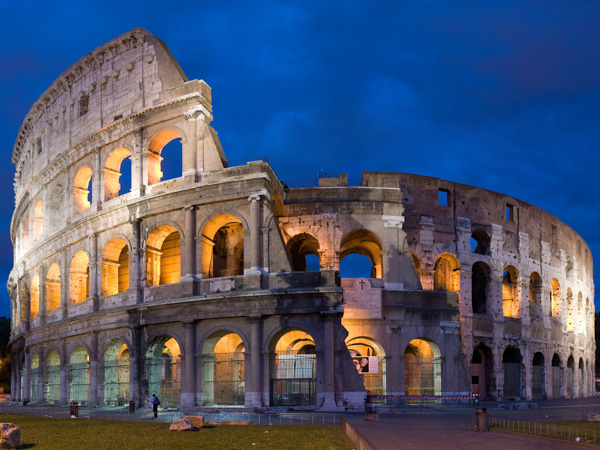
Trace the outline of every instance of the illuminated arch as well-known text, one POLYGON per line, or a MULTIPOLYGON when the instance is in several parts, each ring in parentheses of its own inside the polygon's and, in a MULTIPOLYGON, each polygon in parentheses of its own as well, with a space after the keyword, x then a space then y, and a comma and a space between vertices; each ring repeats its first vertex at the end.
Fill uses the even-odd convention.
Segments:
POLYGON ((408 395, 441 395, 441 353, 436 343, 430 340, 421 338, 411 340, 405 349, 404 356, 405 382, 405 393, 408 395))
POLYGON ((180 132, 172 129, 167 129, 156 134, 152 139, 148 147, 148 185, 159 183, 163 177, 163 173, 161 169, 161 163, 163 159, 161 155, 163 148, 169 143, 175 139, 180 139, 183 137, 180 132))
POLYGON ((355 337, 346 339, 346 344, 358 372, 359 372, 368 395, 386 395, 386 357, 385 352, 381 344, 372 338, 364 336, 357 336, 355 337))
POLYGON ((503 315, 506 317, 519 318, 521 313, 520 308, 520 301, 518 287, 519 274, 517 269, 514 266, 510 265, 504 269, 502 280, 502 301, 503 315))
POLYGON ((73 205, 74 213, 78 214, 90 208, 91 203, 89 197, 91 191, 92 173, 92 169, 87 166, 83 166, 76 173, 73 183, 73 205))
POLYGON ((241 275, 244 273, 244 230, 241 220, 237 217, 231 214, 220 214, 207 221, 202 232, 202 274, 203 278, 208 278, 241 275))
POLYGON ((126 292, 129 286, 129 251, 127 243, 123 238, 114 238, 106 244, 104 251, 102 262, 102 294, 103 296, 126 292))
POLYGON ((43 233, 44 223, 44 217, 43 204, 41 200, 38 200, 34 207, 33 229, 34 239, 35 241, 39 240, 43 233))
POLYGON ((115 337, 110 343, 104 354, 104 402, 106 405, 123 406, 129 398, 129 388, 130 366, 129 359, 130 355, 129 350, 125 342, 115 337))
POLYGON ((120 180, 122 163, 127 158, 131 158, 131 151, 124 147, 119 147, 110 153, 106 161, 104 169, 104 200, 107 201, 122 195, 120 180))
POLYGON ((40 286, 40 280, 38 274, 34 274, 32 278, 31 284, 30 295, 30 316, 32 320, 39 314, 40 310, 39 292, 40 286))
POLYGON ((340 262, 347 256, 351 254, 359 254, 367 257, 372 265, 370 278, 383 278, 382 253, 382 245, 380 239, 371 231, 364 229, 356 229, 349 232, 342 238, 340 248, 340 262))
POLYGON ((301 233, 294 236, 288 241, 287 246, 292 261, 293 271, 308 271, 307 260, 308 255, 315 255, 320 261, 319 248, 320 248, 318 240, 312 235, 305 233, 301 233))
POLYGON ((87 254, 83 250, 76 253, 71 262, 70 269, 69 296, 71 304, 76 304, 85 301, 89 296, 89 259, 87 254))
POLYGON ((179 406, 181 399, 181 354, 180 347, 176 339, 168 335, 161 335, 155 337, 151 342, 146 351, 146 377, 148 381, 148 395, 152 395, 156 394, 160 399, 167 399, 169 405, 174 406, 179 406))
POLYGON ((146 259, 146 278, 148 286, 154 286, 179 282, 181 275, 181 239, 179 231, 174 227, 170 225, 162 225, 155 228, 149 235, 146 241, 145 251, 146 259))
POLYGON ((74 401, 85 404, 89 401, 90 373, 90 364, 88 352, 85 347, 77 344, 72 351, 69 360, 69 383, 70 401, 74 401))
POLYGON ((460 292, 460 265, 455 256, 447 253, 445 253, 439 256, 435 264, 434 281, 434 290, 439 291, 460 292))
POLYGON ((58 309, 60 305, 61 301, 61 278, 59 265, 57 263, 53 263, 50 267, 47 273, 46 280, 46 312, 52 312, 58 309))

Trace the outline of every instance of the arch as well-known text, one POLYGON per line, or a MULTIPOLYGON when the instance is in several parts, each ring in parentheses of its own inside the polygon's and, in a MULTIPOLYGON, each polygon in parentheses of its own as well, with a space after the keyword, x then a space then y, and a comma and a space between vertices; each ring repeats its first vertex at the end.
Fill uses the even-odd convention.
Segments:
POLYGON ((503 354, 504 384, 503 397, 507 399, 512 398, 521 398, 521 369, 522 357, 519 349, 512 347, 507 347, 503 354))
POLYGON ((308 255, 314 255, 320 260, 319 252, 320 246, 318 240, 313 236, 307 233, 301 233, 294 236, 288 241, 287 246, 292 262, 293 271, 308 271, 307 260, 308 255))
POLYGON ((33 226, 33 230, 34 240, 36 241, 40 239, 43 233, 44 223, 44 217, 43 204, 41 200, 38 200, 35 204, 34 209, 33 226))
POLYGON ((245 374, 244 353, 246 348, 242 339, 238 334, 225 330, 221 330, 213 333, 204 341, 202 349, 203 358, 202 362, 203 406, 228 405, 244 406, 245 402, 245 374))
POLYGON ((206 222, 202 232, 202 278, 212 278, 230 276, 243 275, 244 271, 244 228, 242 222, 237 216, 228 213, 224 213, 213 217, 206 222))
MULTIPOLYGON (((123 147, 119 147, 109 154, 104 167, 104 200, 107 201, 126 193, 121 191, 121 187, 120 178, 122 174, 121 171, 123 161, 127 158, 131 159, 131 151, 127 148, 123 147)), ((130 181, 128 185, 132 185, 130 181)), ((129 174, 132 172, 129 169, 129 174)))
POLYGON ((532 366, 533 375, 532 380, 532 398, 536 400, 546 398, 545 383, 545 360, 544 355, 540 352, 536 352, 533 357, 532 366))
POLYGON ((421 266, 420 261, 417 255, 414 251, 411 250, 412 259, 415 266, 419 280, 420 282, 421 278, 421 266))
POLYGON ((480 314, 489 314, 490 312, 489 300, 491 297, 490 292, 490 286, 491 270, 487 264, 482 262, 476 262, 472 267, 471 287, 472 297, 471 297, 473 313, 480 314))
POLYGON ((294 328, 290 328, 279 331, 269 343, 271 349, 270 366, 270 406, 307 406, 316 405, 316 374, 317 367, 315 349, 315 342, 311 335, 302 330, 294 328))
POLYGON ((573 398, 575 394, 575 366, 574 359, 572 355, 570 355, 567 361, 567 373, 566 392, 567 398, 573 398))
POLYGON ((173 129, 166 129, 155 134, 148 146, 148 185, 155 184, 161 182, 163 175, 161 168, 161 164, 163 159, 162 152, 163 148, 172 141, 176 139, 182 139, 183 137, 182 133, 173 129))
POLYGON ((553 317, 557 317, 560 315, 561 303, 561 289, 559 281, 555 277, 551 281, 551 296, 550 315, 553 317))
POLYGON ((351 337, 346 338, 346 345, 358 372, 361 376, 367 395, 386 395, 386 369, 385 352, 380 343, 370 337, 362 336, 351 337))
POLYGON ((90 194, 92 190, 91 188, 92 180, 92 169, 88 166, 82 166, 77 172, 74 178, 73 185, 73 209, 75 214, 78 214, 90 208, 91 202, 90 194))
POLYGON ((471 382, 473 394, 479 396, 480 399, 489 400, 493 398, 494 386, 493 387, 494 377, 494 369, 493 354, 490 348, 482 344, 478 344, 473 350, 471 362, 471 382))
POLYGON ((584 362, 582 357, 579 358, 578 369, 578 380, 579 392, 579 396, 583 396, 585 393, 585 381, 584 366, 584 362))
POLYGON ((148 394, 152 395, 156 394, 164 404, 166 398, 168 405, 175 406, 179 406, 181 399, 181 353, 180 346, 176 339, 168 335, 159 335, 153 338, 146 352, 146 376, 148 383, 148 394))
POLYGON ((181 239, 179 231, 171 225, 161 225, 153 229, 148 236, 145 247, 146 263, 146 280, 148 286, 155 286, 179 282, 181 277, 181 239))
POLYGON ((112 295, 123 292, 126 292, 129 287, 129 249, 126 241, 122 238, 114 238, 107 243, 105 247, 101 264, 102 270, 102 296, 112 295))
POLYGON ((37 403, 39 400, 39 383, 40 363, 40 359, 38 353, 34 353, 31 355, 30 368, 30 391, 28 399, 33 403, 37 403))
POLYGON ((31 284, 30 295, 30 316, 32 320, 39 314, 40 310, 39 292, 40 286, 40 280, 38 274, 34 274, 32 278, 31 284))
POLYGON ((126 343, 122 340, 118 338, 114 338, 110 342, 104 354, 104 401, 105 405, 123 406, 129 398, 129 387, 130 365, 129 359, 130 353, 126 343))
POLYGON ((375 233, 365 229, 355 229, 345 234, 341 240, 340 249, 340 262, 347 256, 351 254, 359 254, 367 257, 370 261, 372 265, 370 278, 383 278, 382 255, 382 246, 381 241, 375 233))
POLYGON ((70 303, 75 304, 83 302, 89 297, 89 258, 86 252, 82 251, 78 251, 74 256, 71 262, 69 277, 69 293, 70 303))
POLYGON ((439 348, 436 343, 428 339, 421 338, 411 340, 405 349, 404 355, 405 383, 405 393, 408 395, 441 395, 441 354, 439 348))
POLYGON ((543 296, 542 279, 538 272, 532 272, 530 276, 528 287, 528 297, 529 301, 528 304, 529 314, 531 318, 540 317, 542 316, 542 294, 543 296))
POLYGON ((45 283, 46 291, 46 312, 51 312, 56 311, 59 307, 61 303, 61 277, 59 265, 57 263, 53 263, 48 270, 45 283))
POLYGON ((477 229, 472 232, 471 239, 471 252, 476 254, 485 255, 489 255, 490 250, 491 238, 490 234, 486 231, 482 229, 477 229))
POLYGON ((90 367, 89 354, 85 347, 81 345, 78 345, 73 348, 69 359, 70 400, 75 401, 81 404, 86 404, 89 400, 90 374, 90 367))
POLYGON ((505 317, 518 318, 520 317, 520 301, 518 287, 519 274, 517 269, 514 266, 510 265, 504 269, 502 280, 502 302, 503 314, 505 317))
POLYGON ((434 276, 434 290, 439 291, 460 292, 460 265, 454 255, 448 253, 444 253, 439 256, 435 263, 434 276))
POLYGON ((551 365, 552 375, 552 398, 561 398, 563 386, 562 365, 560 357, 557 353, 554 352, 551 365))
POLYGON ((60 372, 60 355, 56 349, 51 349, 46 356, 46 397, 46 401, 53 403, 58 403, 60 400, 61 381, 60 372))

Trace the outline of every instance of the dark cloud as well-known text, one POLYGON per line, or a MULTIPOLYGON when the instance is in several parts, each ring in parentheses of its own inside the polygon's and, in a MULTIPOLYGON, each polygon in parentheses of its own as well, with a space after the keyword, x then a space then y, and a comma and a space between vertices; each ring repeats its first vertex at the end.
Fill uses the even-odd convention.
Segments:
MULTIPOLYGON (((600 6, 596 1, 547 1, 461 2, 426 0, 418 2, 274 2, 198 2, 186 7, 148 0, 143 6, 109 0, 88 10, 83 3, 55 2, 34 11, 25 3, 0 4, 0 14, 6 19, 0 35, 4 44, 0 50, 0 124, 4 162, 0 167, 0 188, 5 193, 0 200, 0 252, 6 257, 0 261, 0 274, 4 282, 11 264, 10 240, 7 234, 13 204, 11 152, 19 125, 34 101, 66 68, 99 45, 136 26, 142 26, 167 43, 189 78, 203 78, 213 89, 215 125, 229 159, 266 154, 282 180, 315 178, 320 170, 349 172, 349 178, 359 178, 361 170, 383 170, 420 173, 499 191, 545 209, 578 231, 596 254, 600 254, 600 214, 595 183, 600 137, 600 34, 596 32, 600 6)), ((0 293, 0 314, 8 312, 8 296, 0 293)))

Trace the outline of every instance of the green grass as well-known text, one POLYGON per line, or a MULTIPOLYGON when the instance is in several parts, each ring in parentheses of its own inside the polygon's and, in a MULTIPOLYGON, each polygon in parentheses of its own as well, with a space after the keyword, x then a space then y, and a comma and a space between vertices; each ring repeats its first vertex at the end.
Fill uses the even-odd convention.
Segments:
POLYGON ((54 449, 186 449, 195 448, 226 449, 350 449, 355 448, 340 426, 305 425, 243 426, 208 426, 197 432, 181 432, 169 431, 169 423, 143 422, 131 422, 108 420, 84 419, 63 419, 8 415, 0 415, 0 422, 9 422, 20 426, 25 448, 54 449))

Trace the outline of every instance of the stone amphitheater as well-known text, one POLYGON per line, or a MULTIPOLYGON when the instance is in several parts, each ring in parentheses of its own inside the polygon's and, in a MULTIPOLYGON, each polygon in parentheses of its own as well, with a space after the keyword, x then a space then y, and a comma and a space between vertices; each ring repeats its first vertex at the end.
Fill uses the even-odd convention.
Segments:
POLYGON ((64 405, 69 402, 118 406, 134 401, 139 407, 154 393, 173 407, 281 407, 329 410, 363 407, 366 395, 453 397, 473 394, 488 399, 529 399, 590 396, 594 391, 594 292, 591 251, 581 237, 556 217, 508 195, 430 177, 390 172, 363 172, 361 181, 348 180, 346 174, 324 174, 304 187, 281 181, 265 158, 252 158, 241 163, 228 162, 214 129, 210 87, 203 80, 188 80, 164 43, 138 27, 95 49, 61 74, 31 107, 18 133, 12 157, 15 167, 15 207, 11 228, 15 264, 8 281, 12 315, 11 351, 13 399, 64 405), (340 265, 354 257, 367 262, 366 270, 354 278, 340 277, 340 265), (177 174, 169 180, 162 171, 170 159, 179 161, 177 174))

